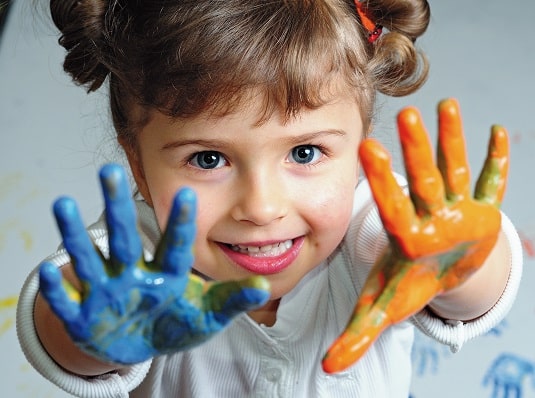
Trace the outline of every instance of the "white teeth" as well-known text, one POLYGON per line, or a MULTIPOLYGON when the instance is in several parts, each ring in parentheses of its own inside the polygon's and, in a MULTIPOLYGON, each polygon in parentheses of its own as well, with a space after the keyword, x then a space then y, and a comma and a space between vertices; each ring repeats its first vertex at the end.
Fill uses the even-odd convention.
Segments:
POLYGON ((232 250, 244 254, 248 254, 252 256, 261 257, 270 257, 277 256, 282 254, 291 248, 293 244, 293 240, 286 240, 286 241, 268 245, 262 246, 231 245, 230 246, 232 250))

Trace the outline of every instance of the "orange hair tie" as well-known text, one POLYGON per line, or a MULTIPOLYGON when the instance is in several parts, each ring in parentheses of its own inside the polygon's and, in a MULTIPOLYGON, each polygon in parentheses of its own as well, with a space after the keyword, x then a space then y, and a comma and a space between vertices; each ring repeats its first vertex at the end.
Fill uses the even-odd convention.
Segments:
POLYGON ((368 42, 371 43, 375 42, 378 39, 382 32, 382 26, 372 21, 369 17, 366 9, 362 1, 355 0, 356 9, 362 23, 362 24, 368 33, 368 42))

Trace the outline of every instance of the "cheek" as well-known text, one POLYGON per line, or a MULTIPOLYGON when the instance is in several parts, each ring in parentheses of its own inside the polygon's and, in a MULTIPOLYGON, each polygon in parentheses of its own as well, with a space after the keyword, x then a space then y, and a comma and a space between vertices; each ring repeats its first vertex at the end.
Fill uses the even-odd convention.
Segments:
POLYGON ((354 186, 345 181, 338 184, 330 184, 329 188, 325 189, 319 189, 309 195, 310 199, 304 212, 304 217, 307 218, 308 224, 314 229, 316 234, 321 234, 323 239, 332 240, 336 241, 342 238, 346 231, 352 214, 354 190, 354 186))
POLYGON ((170 212, 174 196, 174 193, 170 193, 168 194, 152 195, 153 207, 156 217, 159 226, 162 232, 165 230, 170 212))

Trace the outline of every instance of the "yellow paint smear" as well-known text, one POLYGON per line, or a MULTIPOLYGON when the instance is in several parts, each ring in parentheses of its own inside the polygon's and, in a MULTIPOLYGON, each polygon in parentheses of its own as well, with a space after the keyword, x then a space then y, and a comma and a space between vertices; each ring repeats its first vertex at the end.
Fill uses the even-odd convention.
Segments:
POLYGON ((16 307, 18 300, 18 296, 14 295, 15 296, 11 296, 1 299, 0 300, 0 311, 7 309, 16 307))
MULTIPOLYGON (((16 307, 18 300, 18 296, 9 296, 0 300, 0 312, 12 309, 16 307)), ((0 335, 2 335, 12 327, 14 323, 14 316, 9 316, 0 322, 0 335)))
POLYGON ((28 231, 20 231, 20 237, 22 238, 24 250, 27 252, 31 251, 31 250, 33 246, 33 241, 32 234, 28 231))
POLYGON ((11 174, 0 176, 0 200, 4 199, 16 189, 20 184, 23 178, 22 172, 17 172, 11 174))

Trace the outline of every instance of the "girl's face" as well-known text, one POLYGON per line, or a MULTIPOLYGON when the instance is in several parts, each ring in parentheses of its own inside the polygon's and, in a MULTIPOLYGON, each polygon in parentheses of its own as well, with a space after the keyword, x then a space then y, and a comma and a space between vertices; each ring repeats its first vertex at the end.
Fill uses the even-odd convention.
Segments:
POLYGON ((354 192, 358 176, 358 145, 363 135, 361 118, 356 101, 344 97, 314 110, 305 110, 287 122, 277 113, 264 123, 258 124, 263 101, 253 99, 239 112, 220 118, 209 118, 204 115, 184 120, 173 120, 156 111, 138 136, 139 152, 137 157, 130 154, 129 159, 140 191, 155 211, 160 227, 164 230, 174 194, 184 185, 193 188, 198 196, 198 217, 194 268, 208 278, 216 280, 240 279, 255 274, 264 275, 271 283, 273 301, 289 292, 303 277, 330 255, 344 237, 351 215, 354 192))

